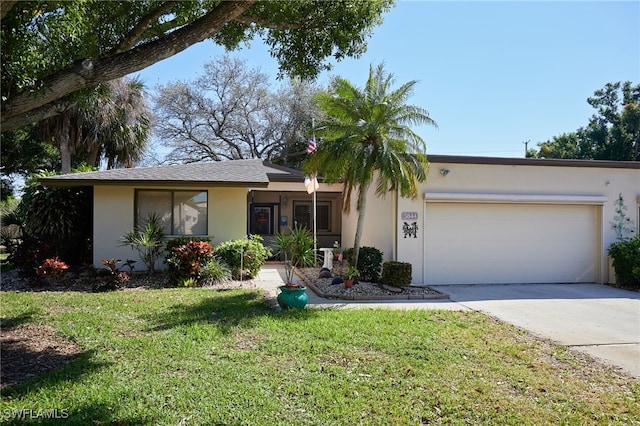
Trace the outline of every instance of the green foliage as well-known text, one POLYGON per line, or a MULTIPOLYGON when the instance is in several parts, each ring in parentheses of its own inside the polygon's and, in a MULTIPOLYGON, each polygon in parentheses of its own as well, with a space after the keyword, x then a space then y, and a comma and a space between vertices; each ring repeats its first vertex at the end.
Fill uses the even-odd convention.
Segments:
POLYGON ((345 278, 351 280, 353 280, 359 277, 360 273, 360 272, 357 268, 353 266, 349 266, 346 271, 345 274, 345 278))
POLYGON ((331 67, 326 58, 332 56, 338 60, 348 57, 358 57, 366 50, 366 39, 374 27, 382 22, 381 14, 390 9, 394 0, 373 0, 325 1, 299 0, 292 2, 251 2, 191 1, 172 2, 83 0, 70 2, 19 2, 6 8, 1 34, 2 68, 3 126, 8 112, 15 114, 10 119, 35 109, 44 103, 45 110, 52 111, 56 102, 74 103, 79 89, 127 75, 174 54, 207 37, 230 51, 244 47, 252 38, 261 37, 279 63, 281 72, 302 77, 312 77, 331 67), (48 84, 54 74, 70 83, 53 91, 48 84), (92 58, 100 67, 89 68, 87 58, 92 58), (71 78, 79 73, 88 78, 71 78), (243 14, 239 20, 233 18, 238 12, 243 14), (14 102, 20 105, 20 109, 12 108, 14 102))
POLYGON ((343 207, 346 212, 350 209, 352 194, 357 194, 356 206, 358 215, 351 262, 357 265, 366 207, 366 195, 370 186, 374 184, 376 196, 382 197, 391 191, 397 191, 402 197, 417 198, 418 183, 426 181, 428 166, 425 141, 409 127, 423 124, 436 126, 435 122, 424 108, 407 104, 417 82, 411 81, 394 90, 395 77, 384 70, 381 64, 376 67, 370 66, 368 80, 363 90, 343 78, 338 77, 333 80, 328 91, 317 96, 317 101, 327 118, 320 123, 316 129, 317 135, 323 138, 323 142, 312 155, 307 156, 303 168, 310 175, 321 174, 326 182, 344 182, 344 198, 343 207))
POLYGON ((122 245, 129 245, 138 252, 140 258, 145 264, 150 274, 155 273, 155 261, 160 258, 163 252, 164 240, 164 232, 160 216, 155 213, 150 213, 144 225, 138 227, 126 233, 122 238, 122 245))
POLYGON ((175 282, 180 283, 186 279, 190 278, 194 279, 197 284, 200 280, 201 276, 201 267, 212 259, 212 247, 210 243, 205 241, 196 241, 192 240, 184 244, 172 248, 166 260, 169 268, 169 276, 175 282))
POLYGON ((640 289, 640 233, 634 237, 629 239, 618 241, 610 245, 608 251, 609 256, 613 259, 613 265, 615 269, 616 277, 616 283, 636 289, 640 289))
POLYGON ((214 257, 200 267, 200 281, 204 284, 214 284, 229 281, 232 279, 232 275, 231 270, 228 265, 223 262, 215 257, 214 257))
POLYGON ((284 257, 287 283, 293 283, 293 268, 311 266, 315 264, 316 260, 314 248, 314 241, 310 231, 302 226, 297 224, 287 233, 283 231, 276 234, 276 241, 277 255, 284 257))
POLYGON ((588 103, 598 111, 590 119, 588 125, 573 132, 554 137, 550 140, 538 144, 540 151, 531 150, 527 153, 527 157, 544 158, 584 159, 631 161, 640 161, 640 84, 633 85, 630 81, 624 82, 608 83, 601 89, 595 91, 594 96, 587 99, 588 103))
POLYGON ((8 253, 13 253, 22 235, 22 228, 23 220, 18 213, 19 200, 12 198, 0 202, 0 244, 4 246, 8 253))
MULTIPOLYGON (((357 267, 361 274, 359 278, 363 281, 372 282, 378 282, 380 276, 380 272, 382 268, 383 252, 374 247, 369 247, 365 246, 360 248, 357 267)), ((344 255, 346 259, 352 259, 354 248, 345 249, 344 255)))
POLYGON ((36 125, 32 124, 23 128, 11 131, 2 132, 0 136, 0 157, 2 161, 0 168, 1 173, 7 176, 16 174, 25 177, 37 173, 43 170, 54 171, 60 169, 60 154, 57 148, 50 144, 43 141, 36 125))
POLYGON ((93 212, 93 187, 74 187, 70 188, 56 187, 46 187, 38 182, 37 177, 51 174, 44 173, 30 179, 27 184, 22 198, 16 212, 18 216, 24 220, 23 229, 25 236, 43 243, 50 242, 55 248, 56 254, 65 259, 73 266, 90 262, 92 250, 93 212))
POLYGON ((225 242, 217 246, 214 250, 214 255, 227 264, 231 268, 233 279, 238 279, 242 277, 251 278, 255 277, 263 264, 272 256, 271 250, 263 245, 263 239, 258 235, 252 235, 247 239, 242 239, 225 242))
POLYGON ((615 204, 615 209, 616 215, 611 223, 616 233, 616 237, 618 241, 623 241, 628 239, 635 231, 633 222, 631 218, 627 214, 627 208, 624 202, 624 199, 621 192, 615 204))
POLYGON ((178 287, 194 287, 198 286, 198 280, 194 277, 182 277, 178 279, 177 283, 178 287))
POLYGON ((412 266, 410 263, 394 261, 387 261, 383 262, 382 275, 380 282, 384 284, 387 284, 399 287, 405 287, 410 285, 412 280, 412 266))

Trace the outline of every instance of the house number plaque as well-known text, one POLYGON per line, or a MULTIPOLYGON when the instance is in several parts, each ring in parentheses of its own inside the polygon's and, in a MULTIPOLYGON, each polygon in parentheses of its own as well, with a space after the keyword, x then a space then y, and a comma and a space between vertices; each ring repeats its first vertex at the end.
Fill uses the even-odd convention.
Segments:
POLYGON ((416 212, 401 212, 401 218, 403 222, 403 228, 404 238, 417 238, 418 230, 418 223, 417 225, 418 213, 416 212))
POLYGON ((418 213, 416 212, 402 212, 401 215, 401 219, 404 221, 413 220, 417 220, 418 218, 418 213))

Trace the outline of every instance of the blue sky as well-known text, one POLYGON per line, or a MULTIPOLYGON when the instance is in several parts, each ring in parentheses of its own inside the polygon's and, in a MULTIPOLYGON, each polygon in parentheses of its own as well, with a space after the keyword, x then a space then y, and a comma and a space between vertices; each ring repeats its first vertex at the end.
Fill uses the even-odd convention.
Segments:
MULTIPOLYGON (((384 23, 375 29, 369 40, 367 53, 358 59, 347 59, 334 64, 333 71, 320 74, 318 82, 326 84, 334 74, 343 77, 359 87, 365 84, 370 64, 385 63, 386 70, 395 75, 399 84, 412 80, 419 81, 409 103, 426 108, 439 127, 419 127, 415 129, 426 141, 427 153, 438 154, 514 157, 524 157, 524 141, 530 141, 529 147, 565 132, 571 132, 584 125, 595 111, 585 100, 608 82, 629 80, 636 84, 640 83, 640 2, 548 1, 523 2, 399 1, 384 17, 384 23)), ((222 55, 225 51, 208 40, 137 73, 150 89, 173 80, 189 80, 201 73, 203 63, 222 55)), ((249 66, 260 68, 276 80, 277 64, 261 41, 254 41, 251 46, 230 54, 247 60, 249 66)))

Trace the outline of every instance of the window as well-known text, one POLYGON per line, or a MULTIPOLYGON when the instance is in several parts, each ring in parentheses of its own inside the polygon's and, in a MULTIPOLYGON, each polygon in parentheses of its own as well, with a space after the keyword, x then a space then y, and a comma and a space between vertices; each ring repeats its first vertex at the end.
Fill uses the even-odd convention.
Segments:
POLYGON ((207 225, 208 195, 207 191, 181 191, 159 190, 136 190, 136 215, 135 220, 136 226, 143 225, 150 214, 155 213, 159 215, 166 235, 207 235, 207 225))
MULTIPOLYGON (((313 207, 312 202, 306 202, 294 201, 294 223, 300 226, 302 226, 308 229, 313 229, 313 207)), ((327 201, 316 202, 316 231, 330 231, 331 203, 327 201)))

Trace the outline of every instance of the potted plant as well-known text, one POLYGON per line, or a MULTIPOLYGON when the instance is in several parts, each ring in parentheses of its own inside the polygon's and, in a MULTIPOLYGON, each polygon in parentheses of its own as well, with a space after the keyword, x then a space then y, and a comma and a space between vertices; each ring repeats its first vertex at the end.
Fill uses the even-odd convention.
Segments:
POLYGON ((315 262, 315 255, 313 247, 313 239, 308 230, 297 225, 290 229, 289 233, 281 232, 276 235, 276 242, 277 254, 282 256, 284 260, 285 272, 285 285, 279 287, 281 293, 276 297, 281 308, 286 309, 291 307, 304 308, 308 300, 306 292, 306 287, 293 282, 294 270, 298 267, 312 266, 315 262))
POLYGON ((359 274, 359 272, 356 267, 352 266, 349 266, 345 274, 344 279, 344 284, 345 288, 350 288, 359 274))

